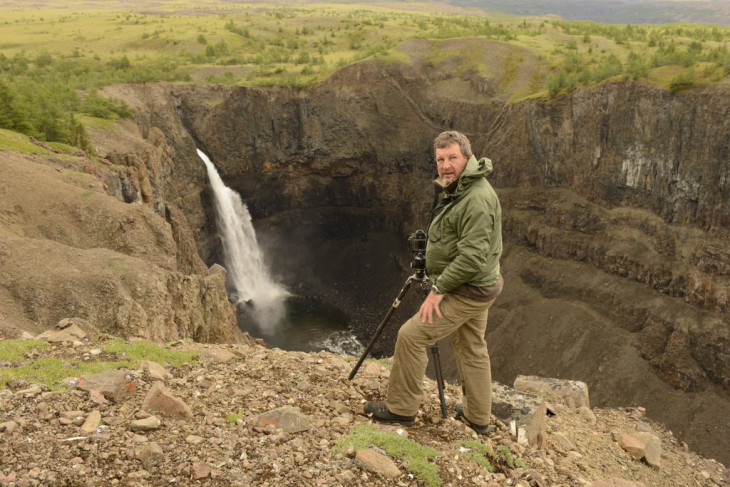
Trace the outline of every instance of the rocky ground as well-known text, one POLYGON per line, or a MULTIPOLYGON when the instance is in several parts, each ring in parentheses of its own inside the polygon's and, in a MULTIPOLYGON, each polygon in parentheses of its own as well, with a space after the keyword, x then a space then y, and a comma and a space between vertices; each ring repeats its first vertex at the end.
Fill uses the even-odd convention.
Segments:
MULTIPOLYGON (((121 371, 116 375, 73 377, 73 368, 59 390, 16 380, 0 391, 0 485, 100 486, 229 485, 393 486, 426 485, 406 462, 374 445, 356 450, 347 440, 359 426, 373 423, 361 413, 364 401, 384 397, 388 372, 388 361, 367 361, 352 381, 347 378, 355 362, 351 357, 322 352, 310 354, 269 349, 253 340, 245 344, 212 346, 178 341, 169 348, 196 351, 198 359, 175 369, 150 363, 141 370, 121 371)), ((393 433, 439 452, 430 462, 436 465, 444 486, 712 486, 729 484, 730 474, 721 464, 698 456, 676 441, 672 434, 643 417, 641 409, 579 409, 556 403, 550 404, 544 445, 531 446, 513 436, 508 426, 498 421, 496 432, 480 437, 458 420, 441 418, 436 385, 427 379, 425 400, 415 425, 406 428, 373 424, 379 430, 393 433), (635 460, 626 436, 648 433, 659 440, 660 448, 653 459, 635 460), (474 441, 497 452, 502 445, 516 459, 509 466, 503 455, 491 473, 474 459, 478 453, 474 441)), ((92 361, 112 359, 103 351, 103 342, 96 340, 55 343, 43 355, 92 361)), ((458 400, 457 387, 447 386, 447 402, 450 416, 458 400)), ((21 365, 0 362, 0 372, 21 365)))

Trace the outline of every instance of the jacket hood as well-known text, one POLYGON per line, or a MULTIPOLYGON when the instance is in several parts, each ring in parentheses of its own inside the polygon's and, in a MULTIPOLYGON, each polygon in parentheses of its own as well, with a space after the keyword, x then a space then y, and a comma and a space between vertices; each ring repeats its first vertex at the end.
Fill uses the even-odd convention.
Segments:
POLYGON ((486 158, 482 158, 478 160, 472 155, 459 179, 460 185, 467 184, 476 179, 487 177, 493 170, 492 160, 486 158))

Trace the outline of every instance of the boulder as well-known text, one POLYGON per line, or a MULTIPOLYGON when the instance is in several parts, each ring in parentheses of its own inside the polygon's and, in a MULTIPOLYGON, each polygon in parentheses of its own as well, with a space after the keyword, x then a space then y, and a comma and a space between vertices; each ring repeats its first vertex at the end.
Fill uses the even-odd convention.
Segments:
POLYGON ((267 429, 281 429, 286 433, 295 433, 305 431, 311 428, 311 422, 308 416, 302 414, 299 408, 288 406, 264 413, 254 418, 253 423, 256 427, 267 429))
POLYGON ((96 374, 80 377, 77 386, 80 389, 91 392, 89 394, 100 393, 104 398, 114 402, 119 402, 126 398, 134 392, 136 385, 131 379, 131 377, 126 370, 114 370, 96 374))
POLYGON ((158 363, 146 360, 141 360, 139 370, 144 373, 146 373, 148 378, 154 381, 164 381, 167 373, 164 367, 158 363))
POLYGON ((72 342, 86 338, 86 333, 77 324, 72 324, 62 329, 56 329, 48 330, 36 336, 36 339, 43 340, 53 343, 72 342))
POLYGON ((540 447, 545 446, 547 437, 546 422, 547 407, 545 401, 535 395, 527 393, 520 393, 511 388, 498 383, 493 383, 493 395, 492 414, 504 423, 508 424, 513 435, 517 438, 518 442, 540 447))
POLYGON ((401 475, 401 471, 393 461, 388 457, 370 448, 358 450, 356 457, 356 461, 364 468, 370 471, 391 479, 397 478, 401 475))
POLYGON ((145 397, 143 402, 142 409, 147 412, 159 414, 161 416, 173 419, 193 419, 193 414, 191 408, 183 401, 175 396, 163 385, 157 381, 151 388, 145 397))
POLYGON ((200 358, 203 362, 218 363, 227 363, 233 361, 238 357, 235 354, 227 350, 219 348, 211 348, 207 349, 200 353, 200 358))
POLYGON ((81 427, 81 432, 89 434, 94 433, 99 426, 101 422, 101 414, 99 410, 95 410, 90 413, 86 417, 84 422, 81 427))
POLYGON ((161 463, 165 457, 163 451, 159 444, 152 442, 139 447, 135 451, 135 457, 141 462, 145 469, 150 470, 155 466, 161 463))
POLYGON ((647 432, 637 432, 635 433, 623 433, 618 438, 618 442, 619 446, 630 454, 634 458, 638 460, 643 459, 649 465, 657 468, 661 466, 661 460, 662 450, 661 441, 655 436, 647 432))
POLYGON ((151 431, 159 429, 161 425, 161 420, 155 416, 151 416, 146 418, 135 420, 130 423, 129 429, 133 431, 151 431))
POLYGON ((578 408, 583 406, 590 407, 589 402, 588 386, 585 382, 533 376, 517 376, 514 382, 514 388, 518 391, 531 393, 544 398, 549 401, 556 401, 574 408, 578 408))

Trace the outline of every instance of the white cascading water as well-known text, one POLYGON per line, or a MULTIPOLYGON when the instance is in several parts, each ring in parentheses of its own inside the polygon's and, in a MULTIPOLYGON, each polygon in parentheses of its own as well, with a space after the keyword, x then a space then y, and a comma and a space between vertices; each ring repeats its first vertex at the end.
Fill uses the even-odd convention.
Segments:
POLYGON ((215 167, 205 153, 198 149, 198 155, 205 164, 212 187, 214 196, 217 226, 222 242, 228 285, 235 295, 231 298, 236 305, 250 305, 250 313, 263 333, 269 335, 273 334, 285 315, 285 298, 288 294, 286 290, 274 281, 265 265, 262 253, 258 245, 250 214, 239 194, 226 186, 220 177, 215 167))

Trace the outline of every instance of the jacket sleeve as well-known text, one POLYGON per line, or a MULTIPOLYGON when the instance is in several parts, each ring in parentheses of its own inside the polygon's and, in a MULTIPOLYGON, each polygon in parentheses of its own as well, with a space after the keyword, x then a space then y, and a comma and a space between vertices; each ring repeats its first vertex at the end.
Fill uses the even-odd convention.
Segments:
POLYGON ((457 255, 444 269, 438 278, 436 284, 440 291, 447 293, 470 281, 472 277, 484 270, 488 262, 488 257, 492 243, 491 239, 494 231, 495 221, 495 209, 490 201, 487 205, 483 202, 470 201, 469 207, 457 217, 455 224, 457 235, 457 255))

